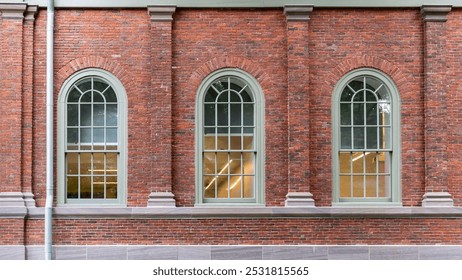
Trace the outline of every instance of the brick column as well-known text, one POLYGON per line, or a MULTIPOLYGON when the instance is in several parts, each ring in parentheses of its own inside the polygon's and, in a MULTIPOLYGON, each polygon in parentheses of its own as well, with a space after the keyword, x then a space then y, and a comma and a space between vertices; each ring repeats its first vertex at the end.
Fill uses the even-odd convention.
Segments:
POLYGON ((148 12, 150 16, 151 26, 151 77, 152 122, 151 126, 152 132, 152 151, 153 163, 151 172, 153 185, 151 191, 148 202, 148 207, 175 207, 175 203, 174 196, 172 192, 172 23, 173 19, 172 16, 176 8, 175 6, 148 6, 148 12))
POLYGON ((34 31, 35 17, 38 11, 38 6, 28 6, 25 12, 23 38, 23 91, 22 114, 22 171, 22 190, 26 206, 31 207, 35 207, 35 203, 34 196, 32 192, 32 146, 33 108, 34 101, 33 98, 33 84, 34 62, 34 55, 33 51, 34 43, 34 31))
POLYGON ((18 4, 0 4, 0 11, 2 19, 1 23, 0 32, 1 55, 0 56, 0 106, 1 110, 0 127, 0 137, 1 141, 0 150, 0 206, 24 206, 24 198, 22 192, 22 173, 21 175, 22 151, 21 143, 22 135, 22 118, 23 70, 23 31, 24 15, 27 5, 22 3, 18 4))
POLYGON ((314 6, 306 5, 289 5, 284 7, 284 11, 287 21, 287 44, 288 84, 288 190, 287 198, 285 202, 285 206, 310 207, 315 207, 312 194, 310 192, 310 154, 309 150, 310 140, 309 108, 310 104, 309 85, 309 60, 308 45, 309 41, 308 32, 310 15, 314 6))
POLYGON ((424 23, 424 87, 425 133, 425 193, 422 203, 422 207, 441 206, 453 206, 453 200, 451 196, 448 192, 448 153, 447 149, 448 145, 447 128, 447 97, 448 87, 446 74, 446 28, 447 14, 451 11, 451 6, 422 6, 421 11, 424 23))

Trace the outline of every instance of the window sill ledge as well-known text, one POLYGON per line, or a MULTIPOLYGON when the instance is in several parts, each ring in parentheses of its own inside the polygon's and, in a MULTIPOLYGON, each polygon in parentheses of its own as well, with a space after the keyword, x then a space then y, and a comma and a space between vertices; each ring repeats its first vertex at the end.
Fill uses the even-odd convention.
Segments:
MULTIPOLYGON (((130 207, 120 208, 96 207, 92 208, 74 207, 55 207, 52 212, 55 219, 112 219, 116 218, 121 219, 180 219, 203 218, 333 218, 358 217, 381 218, 415 218, 420 217, 425 218, 436 217, 449 218, 462 217, 462 207, 303 207, 203 207, 130 207)), ((28 208, 28 210, 26 218, 35 219, 43 219, 44 215, 44 208, 28 208)))

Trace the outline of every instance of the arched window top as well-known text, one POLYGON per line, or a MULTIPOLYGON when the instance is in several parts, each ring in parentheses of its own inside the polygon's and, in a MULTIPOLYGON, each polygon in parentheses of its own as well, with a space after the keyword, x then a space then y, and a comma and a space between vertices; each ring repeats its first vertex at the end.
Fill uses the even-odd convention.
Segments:
POLYGON ((117 102, 117 97, 116 93, 111 85, 104 79, 98 76, 87 77, 83 78, 75 83, 69 92, 67 99, 68 104, 69 103, 91 102, 98 103, 117 102))

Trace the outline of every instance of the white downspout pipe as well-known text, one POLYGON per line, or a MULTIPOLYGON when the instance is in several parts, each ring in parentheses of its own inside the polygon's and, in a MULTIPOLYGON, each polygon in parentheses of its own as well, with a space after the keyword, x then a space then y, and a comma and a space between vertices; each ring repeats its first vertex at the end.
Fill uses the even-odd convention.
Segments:
POLYGON ((47 33, 46 41, 47 39, 46 47, 47 51, 46 56, 46 190, 45 221, 45 260, 52 260, 52 224, 53 192, 53 124, 53 82, 53 48, 54 40, 53 36, 54 28, 54 0, 47 0, 47 33))

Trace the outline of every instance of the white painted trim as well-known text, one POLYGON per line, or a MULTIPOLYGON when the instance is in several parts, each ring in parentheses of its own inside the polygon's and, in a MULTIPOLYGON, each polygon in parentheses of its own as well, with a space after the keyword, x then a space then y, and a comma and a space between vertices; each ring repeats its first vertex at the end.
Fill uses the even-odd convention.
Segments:
MULTIPOLYGON (((139 0, 135 1, 131 0, 100 0, 96 1, 92 0, 55 0, 55 8, 145 8, 149 5, 173 5, 182 8, 192 8, 196 7, 201 8, 281 8, 285 5, 313 5, 316 7, 367 7, 375 8, 382 7, 420 7, 424 5, 450 5, 454 7, 462 7, 462 0, 384 0, 380 1, 360 0, 345 1, 339 0, 287 0, 283 1, 279 0, 232 0, 224 1, 202 0, 139 0)), ((46 0, 0 0, 3 3, 21 3, 25 2, 30 5, 38 5, 41 7, 46 7, 46 0)))

